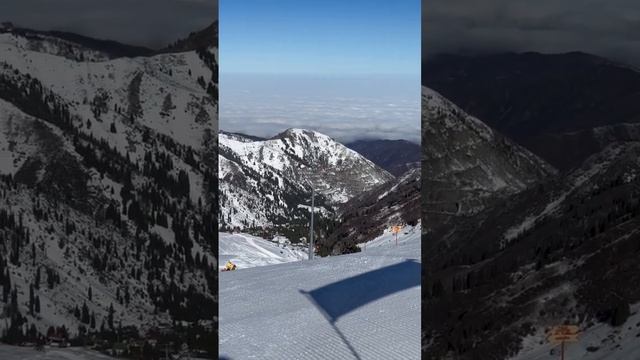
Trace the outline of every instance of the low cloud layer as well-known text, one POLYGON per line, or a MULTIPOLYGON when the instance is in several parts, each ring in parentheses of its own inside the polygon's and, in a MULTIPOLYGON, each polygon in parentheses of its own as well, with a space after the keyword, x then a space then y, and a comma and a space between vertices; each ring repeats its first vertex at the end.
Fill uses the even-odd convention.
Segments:
POLYGON ((470 0, 422 0, 423 22, 422 57, 445 52, 452 53, 481 53, 511 51, 536 51, 548 53, 557 53, 573 51, 583 51, 606 57, 635 66, 640 66, 640 3, 636 0, 568 0, 564 1, 550 0, 533 1, 529 0, 486 0, 481 2, 470 0))
POLYGON ((43 30, 55 30, 68 31, 97 38, 113 40, 129 44, 157 48, 163 47, 178 39, 183 38, 191 32, 203 29, 217 19, 217 0, 38 0, 25 0, 15 1, 5 0, 0 3, 0 21, 9 21, 18 26, 43 30))
POLYGON ((352 79, 348 80, 309 78, 304 76, 283 78, 261 75, 253 78, 249 75, 236 76, 224 75, 221 77, 220 110, 220 128, 225 131, 238 132, 264 137, 270 137, 291 127, 310 129, 324 133, 342 142, 347 142, 359 139, 403 139, 420 143, 420 94, 419 79, 352 79))

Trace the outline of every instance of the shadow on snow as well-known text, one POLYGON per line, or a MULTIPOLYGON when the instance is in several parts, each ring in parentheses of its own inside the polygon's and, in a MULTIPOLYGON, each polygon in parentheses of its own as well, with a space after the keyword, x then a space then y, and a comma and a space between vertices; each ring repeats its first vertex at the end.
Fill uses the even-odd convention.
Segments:
POLYGON ((303 294, 315 305, 342 339, 356 359, 360 359, 358 354, 336 325, 336 321, 342 316, 370 303, 395 293, 403 291, 421 285, 421 263, 415 260, 405 260, 405 261, 335 282, 308 292, 299 290, 303 294))

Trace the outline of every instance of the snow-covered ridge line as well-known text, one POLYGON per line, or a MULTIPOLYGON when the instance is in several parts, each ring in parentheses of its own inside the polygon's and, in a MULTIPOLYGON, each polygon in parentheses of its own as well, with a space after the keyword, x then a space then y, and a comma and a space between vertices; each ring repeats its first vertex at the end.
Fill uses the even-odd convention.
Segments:
MULTIPOLYGON (((494 189, 513 187, 519 190, 523 189, 532 179, 522 178, 527 171, 534 172, 536 176, 555 174, 555 169, 533 153, 498 133, 478 119, 470 115, 432 89, 423 86, 423 115, 425 124, 423 128, 426 132, 428 137, 432 137, 432 143, 425 144, 432 147, 427 155, 437 161, 437 167, 448 167, 450 171, 460 172, 481 170, 487 177, 483 182, 491 182, 494 189), (486 154, 475 154, 476 162, 472 155, 472 151, 491 152, 486 154), (455 146, 447 145, 447 140, 456 142, 455 146), (442 162, 447 156, 454 157, 447 162, 442 162)), ((488 184, 481 185, 486 188, 488 184)))
POLYGON ((217 106, 210 98, 205 85, 212 74, 195 52, 156 55, 148 58, 122 58, 96 63, 79 62, 55 55, 19 48, 12 44, 0 42, 0 52, 3 61, 13 69, 38 79, 44 87, 55 93, 71 106, 70 111, 84 122, 88 119, 95 120, 97 126, 86 129, 98 138, 104 138, 110 142, 122 137, 111 134, 110 123, 115 123, 115 129, 127 127, 133 115, 135 121, 196 149, 202 146, 204 130, 217 112, 217 106))
POLYGON ((495 135, 494 130, 475 117, 469 115, 456 105, 434 90, 423 86, 422 88, 423 94, 423 107, 427 109, 430 112, 442 112, 454 114, 465 121, 459 123, 448 121, 447 118, 445 120, 448 126, 455 128, 464 125, 468 126, 472 129, 482 138, 489 141, 493 140, 495 135))

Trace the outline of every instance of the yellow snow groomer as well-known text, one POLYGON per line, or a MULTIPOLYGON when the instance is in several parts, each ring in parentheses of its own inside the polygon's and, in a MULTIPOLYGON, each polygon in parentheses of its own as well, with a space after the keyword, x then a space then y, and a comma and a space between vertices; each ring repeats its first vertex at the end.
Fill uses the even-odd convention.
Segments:
POLYGON ((237 266, 229 260, 228 260, 225 266, 222 270, 223 271, 231 271, 236 270, 237 266))

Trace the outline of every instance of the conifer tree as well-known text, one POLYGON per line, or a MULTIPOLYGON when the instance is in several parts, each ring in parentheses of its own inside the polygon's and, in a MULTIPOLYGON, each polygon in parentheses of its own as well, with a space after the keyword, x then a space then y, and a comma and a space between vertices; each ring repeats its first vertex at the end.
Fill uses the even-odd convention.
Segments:
POLYGON ((108 312, 108 325, 110 329, 113 329, 114 327, 113 323, 114 317, 114 312, 113 303, 111 303, 108 312))

